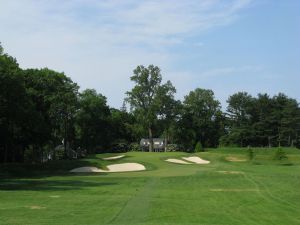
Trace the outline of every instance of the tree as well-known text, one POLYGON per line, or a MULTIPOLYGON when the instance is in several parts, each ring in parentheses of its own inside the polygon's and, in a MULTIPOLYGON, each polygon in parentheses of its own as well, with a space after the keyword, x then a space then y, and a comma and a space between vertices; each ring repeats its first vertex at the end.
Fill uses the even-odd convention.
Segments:
POLYGON ((138 121, 142 123, 144 127, 148 129, 149 138, 150 140, 149 151, 153 152, 153 128, 156 121, 157 121, 160 110, 163 106, 164 102, 161 98, 169 94, 174 93, 174 88, 169 81, 165 85, 161 85, 162 77, 160 70, 157 66, 149 65, 147 68, 141 65, 133 71, 134 75, 130 78, 136 84, 131 91, 127 92, 127 96, 126 101, 130 103, 132 109, 137 117, 138 121))
POLYGON ((2 46, 0 41, 0 55, 3 55, 3 51, 4 51, 2 46))
POLYGON ((21 70, 16 60, 12 57, 6 54, 3 54, 3 49, 0 45, 0 141, 1 139, 0 148, 0 161, 8 162, 9 161, 15 161, 18 157, 17 155, 24 150, 23 139, 24 141, 24 131, 25 125, 28 120, 28 111, 30 108, 30 104, 26 95, 26 90, 24 85, 24 81, 21 70))
POLYGON ((185 96, 183 103, 183 107, 182 122, 181 126, 185 127, 185 132, 182 132, 181 136, 187 135, 194 136, 193 141, 189 141, 191 146, 188 148, 193 148, 198 141, 200 142, 203 147, 216 146, 218 142, 219 137, 212 138, 215 133, 220 133, 215 129, 219 126, 216 125, 221 121, 218 118, 221 113, 221 109, 219 101, 215 100, 213 91, 199 88, 198 88, 188 94, 190 95, 185 96), (192 130, 188 132, 187 130, 192 130))
POLYGON ((272 116, 275 121, 276 130, 278 145, 279 147, 283 145, 288 146, 294 145, 293 144, 293 142, 296 142, 297 136, 300 129, 300 119, 299 106, 298 102, 294 99, 289 98, 285 95, 283 93, 279 93, 278 95, 273 97, 274 108, 272 112, 272 116))
POLYGON ((110 123, 110 112, 109 108, 106 103, 106 97, 102 95, 97 93, 94 89, 85 89, 79 96, 79 109, 76 115, 76 126, 77 136, 79 140, 79 144, 83 147, 88 150, 88 153, 94 153, 96 148, 100 148, 103 150, 110 145, 111 141, 111 137, 110 137, 112 133, 110 123))
POLYGON ((232 144, 237 144, 242 147, 248 145, 251 141, 250 139, 253 135, 253 130, 251 125, 252 123, 252 115, 251 113, 253 109, 253 97, 246 92, 239 92, 229 97, 228 101, 227 99, 228 105, 227 110, 230 122, 230 132, 227 137, 231 140, 232 144))
POLYGON ((160 124, 163 130, 163 133, 165 141, 165 152, 167 149, 167 145, 170 138, 170 137, 172 126, 174 126, 176 121, 179 114, 180 106, 181 105, 180 101, 175 100, 174 97, 174 93, 176 93, 176 89, 173 86, 170 81, 167 81, 167 83, 161 86, 161 87, 158 92, 158 104, 160 105, 158 113, 159 124, 160 124))
POLYGON ((64 145, 64 156, 67 157, 69 147, 74 144, 75 137, 74 122, 74 118, 77 106, 78 85, 75 83, 63 73, 61 73, 45 68, 43 69, 28 69, 23 72, 24 74, 25 83, 28 95, 34 103, 35 109, 41 117, 39 123, 43 125, 37 131, 39 134, 35 140, 33 147, 37 148, 37 151, 43 151, 43 145, 50 144, 53 148, 63 141, 64 145))

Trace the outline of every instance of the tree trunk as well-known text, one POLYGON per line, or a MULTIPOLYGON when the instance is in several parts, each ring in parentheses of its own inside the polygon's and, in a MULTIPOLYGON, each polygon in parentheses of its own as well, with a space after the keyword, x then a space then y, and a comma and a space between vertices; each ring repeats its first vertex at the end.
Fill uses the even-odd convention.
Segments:
POLYGON ((4 163, 7 163, 8 157, 8 145, 6 142, 5 146, 4 155, 4 163))
POLYGON ((64 157, 65 159, 68 158, 67 149, 67 122, 65 118, 64 121, 64 157))
POLYGON ((165 152, 167 152, 167 141, 168 139, 167 134, 166 132, 164 146, 165 152))
POLYGON ((149 141, 150 143, 149 148, 149 152, 153 152, 153 142, 152 129, 150 125, 148 129, 149 133, 149 141))

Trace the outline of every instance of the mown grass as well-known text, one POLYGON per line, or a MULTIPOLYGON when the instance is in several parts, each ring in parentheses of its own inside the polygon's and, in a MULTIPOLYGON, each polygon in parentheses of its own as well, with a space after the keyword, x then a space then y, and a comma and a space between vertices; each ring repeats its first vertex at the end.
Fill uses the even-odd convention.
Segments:
POLYGON ((180 152, 160 153, 149 153, 133 152, 127 153, 125 158, 109 162, 100 159, 115 154, 94 155, 82 160, 52 162, 42 165, 0 165, 0 224, 129 224, 159 224, 236 225, 263 225, 267 224, 282 225, 300 224, 300 151, 296 149, 283 149, 287 152, 288 160, 283 162, 273 160, 276 149, 268 149, 254 148, 255 157, 252 161, 238 162, 229 162, 226 157, 247 158, 247 149, 238 149, 223 148, 219 149, 210 149, 206 152, 194 154, 211 161, 210 165, 182 165, 165 162, 165 158, 179 158, 190 154, 180 152), (105 168, 109 163, 138 162, 146 165, 147 171, 124 173, 70 174, 68 170, 81 166, 96 166, 105 168))

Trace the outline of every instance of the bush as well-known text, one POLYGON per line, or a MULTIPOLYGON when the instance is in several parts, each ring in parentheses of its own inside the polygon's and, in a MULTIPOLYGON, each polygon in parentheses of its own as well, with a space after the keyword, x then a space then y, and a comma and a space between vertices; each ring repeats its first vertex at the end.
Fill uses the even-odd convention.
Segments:
POLYGON ((120 153, 121 152, 127 152, 129 150, 129 146, 128 144, 124 142, 119 142, 121 143, 115 143, 111 148, 112 152, 120 153))
POLYGON ((296 142, 295 147, 296 145, 296 148, 300 149, 300 136, 296 142))
POLYGON ((248 147, 248 156, 249 160, 253 160, 255 156, 254 150, 252 148, 248 147))
POLYGON ((167 144, 167 151, 173 152, 174 151, 180 151, 180 146, 176 144, 167 144))
POLYGON ((141 148, 139 144, 137 143, 131 143, 129 146, 129 150, 132 151, 141 151, 141 148))
POLYGON ((201 142, 198 141, 195 147, 194 152, 203 152, 204 150, 203 146, 202 146, 201 142))
POLYGON ((284 160, 288 159, 288 158, 285 151, 281 148, 278 148, 276 152, 275 153, 274 159, 277 160, 281 160, 279 161, 284 160))

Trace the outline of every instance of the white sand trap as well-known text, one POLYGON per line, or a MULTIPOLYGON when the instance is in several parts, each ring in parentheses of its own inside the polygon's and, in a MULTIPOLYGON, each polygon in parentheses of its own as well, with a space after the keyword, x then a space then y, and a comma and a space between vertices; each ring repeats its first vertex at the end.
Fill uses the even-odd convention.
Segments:
POLYGON ((169 159, 165 160, 165 161, 179 164, 191 164, 191 163, 178 159, 171 159, 173 158, 169 159))
POLYGON ((123 163, 121 164, 114 164, 107 166, 108 169, 109 170, 104 172, 121 172, 138 171, 142 171, 146 169, 144 165, 137 163, 123 163))
POLYGON ((138 171, 142 171, 146 169, 144 165, 137 163, 124 163, 120 164, 115 164, 109 165, 107 166, 108 170, 105 170, 99 169, 96 167, 82 167, 71 170, 70 172, 106 172, 104 173, 111 172, 125 172, 138 171))
POLYGON ((112 160, 119 159, 125 157, 125 155, 121 155, 112 157, 101 158, 104 160, 112 160))
POLYGON ((211 161, 204 160, 199 157, 195 156, 191 156, 193 157, 182 157, 184 160, 198 164, 209 164, 210 162, 211 161))

